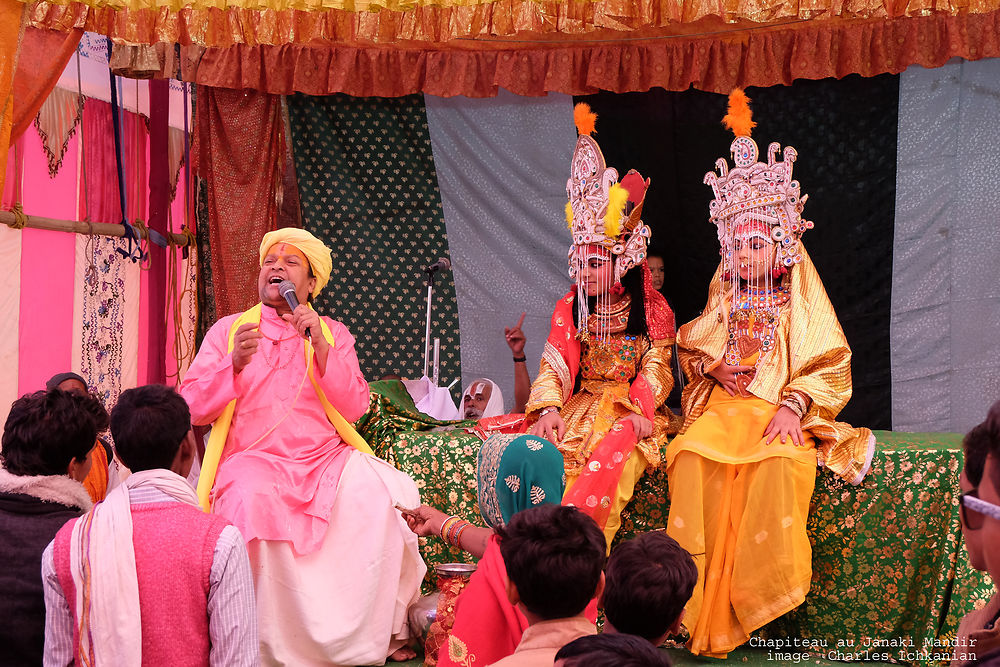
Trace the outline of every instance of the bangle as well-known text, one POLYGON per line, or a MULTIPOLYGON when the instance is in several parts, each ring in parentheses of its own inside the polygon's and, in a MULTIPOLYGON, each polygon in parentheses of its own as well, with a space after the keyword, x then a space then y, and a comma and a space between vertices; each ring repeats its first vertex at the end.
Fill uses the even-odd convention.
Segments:
POLYGON ((552 412, 558 412, 559 408, 556 406, 549 406, 542 409, 539 413, 539 418, 540 418, 552 412))
POLYGON ((464 527, 468 525, 468 522, 460 519, 453 523, 447 532, 446 543, 453 546, 459 546, 457 537, 464 527))
POLYGON ((788 395, 779 405, 789 408, 801 421, 806 411, 805 407, 799 397, 793 393, 788 395))
POLYGON ((451 544, 457 548, 461 548, 461 536, 465 529, 471 525, 469 522, 463 521, 459 527, 455 531, 451 544))
POLYGON ((452 515, 447 518, 442 524, 440 531, 440 536, 443 541, 448 542, 447 538, 447 534, 453 524, 459 522, 459 517, 452 515))
POLYGON ((518 363, 526 362, 526 356, 523 356, 519 357, 513 357, 513 362, 518 363))

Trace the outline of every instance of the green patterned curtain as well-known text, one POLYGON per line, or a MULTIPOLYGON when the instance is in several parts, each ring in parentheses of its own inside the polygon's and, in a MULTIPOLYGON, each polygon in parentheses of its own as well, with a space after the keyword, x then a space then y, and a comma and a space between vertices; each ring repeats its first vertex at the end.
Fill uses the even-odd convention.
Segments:
MULTIPOLYGON (((317 97, 298 95, 287 98, 304 227, 323 239, 333 250, 333 276, 315 304, 319 311, 345 323, 356 338, 362 372, 371 380, 390 373, 416 379, 422 373, 426 294, 422 268, 448 255, 448 244, 422 95, 393 98, 355 98, 344 95, 317 97)), ((460 378, 458 313, 453 277, 450 272, 436 276, 432 336, 441 338, 441 384, 460 378)))
POLYGON ((195 175, 194 185, 196 194, 196 208, 195 215, 196 219, 195 232, 197 244, 198 264, 197 296, 198 306, 198 316, 196 330, 196 343, 199 349, 206 333, 217 320, 217 313, 213 275, 211 263, 212 251, 211 236, 209 230, 208 195, 207 181, 195 175))

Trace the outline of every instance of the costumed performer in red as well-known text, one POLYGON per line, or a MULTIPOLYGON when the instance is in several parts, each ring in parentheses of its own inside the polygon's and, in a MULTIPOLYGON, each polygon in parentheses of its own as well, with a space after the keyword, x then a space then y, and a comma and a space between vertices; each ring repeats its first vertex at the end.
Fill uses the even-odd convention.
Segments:
POLYGON ((573 243, 569 251, 569 276, 576 284, 556 304, 538 375, 532 385, 526 409, 530 432, 552 441, 564 455, 567 480, 563 504, 573 504, 594 518, 605 534, 609 547, 621 521, 620 516, 645 468, 658 465, 668 433, 676 432, 664 402, 672 389, 671 350, 675 335, 673 314, 662 295, 653 289, 646 254, 651 231, 640 219, 648 182, 632 169, 619 183, 616 169, 607 167, 599 146, 592 137, 596 116, 586 104, 578 104, 574 113, 579 135, 572 159, 566 215, 573 243))

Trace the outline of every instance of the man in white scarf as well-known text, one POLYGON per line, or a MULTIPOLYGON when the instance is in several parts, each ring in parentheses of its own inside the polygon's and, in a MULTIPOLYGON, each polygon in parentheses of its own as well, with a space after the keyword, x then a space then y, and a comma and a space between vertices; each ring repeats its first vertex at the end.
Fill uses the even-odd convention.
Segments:
POLYGON ((163 664, 257 665, 258 653, 255 600, 247 550, 239 531, 222 517, 201 513, 195 491, 185 479, 196 451, 187 404, 175 391, 159 384, 124 391, 110 417, 117 454, 134 473, 87 514, 66 524, 43 553, 42 566, 46 602, 45 665, 138 666, 152 657, 163 664))
POLYGON ((463 393, 462 408, 463 419, 481 419, 495 417, 504 414, 504 403, 501 389, 496 383, 487 378, 477 378, 470 383, 463 393))

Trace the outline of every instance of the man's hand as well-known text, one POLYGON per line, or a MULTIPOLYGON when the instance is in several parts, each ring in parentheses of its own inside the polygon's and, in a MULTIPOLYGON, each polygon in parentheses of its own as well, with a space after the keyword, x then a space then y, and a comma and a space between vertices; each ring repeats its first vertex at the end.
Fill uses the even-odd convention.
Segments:
POLYGON ((557 411, 551 411, 539 418, 532 428, 529 432, 530 434, 542 437, 548 440, 554 444, 558 444, 561 440, 566 431, 566 427, 565 423, 557 411))
POLYGON ((730 396, 743 395, 736 382, 736 376, 737 374, 754 370, 754 366, 738 365, 730 365, 723 360, 718 367, 708 371, 706 371, 708 375, 714 378, 730 396))
POLYGON ((306 331, 309 330, 314 350, 318 352, 327 348, 329 344, 322 332, 322 327, 318 313, 304 304, 299 304, 292 313, 282 315, 283 319, 291 324, 303 339, 306 335, 306 331))
POLYGON ((767 444, 771 444, 776 437, 780 437, 781 444, 785 444, 786 436, 789 436, 795 446, 800 447, 805 446, 804 436, 801 427, 801 421, 794 411, 786 406, 780 406, 777 412, 768 425, 764 435, 767 439, 767 444))
POLYGON ((627 422, 631 424, 635 433, 637 441, 648 437, 652 435, 653 427, 652 421, 641 415, 635 413, 631 413, 618 420, 623 423, 627 422))
POLYGON ((246 367, 256 352, 258 348, 261 337, 257 323, 247 323, 240 326, 235 333, 232 357, 234 372, 238 374, 246 367))
POLYGON ((505 327, 504 332, 506 341, 512 352, 514 357, 523 357, 524 348, 526 340, 525 336, 521 329, 525 318, 526 313, 523 311, 517 323, 513 328, 505 327))

